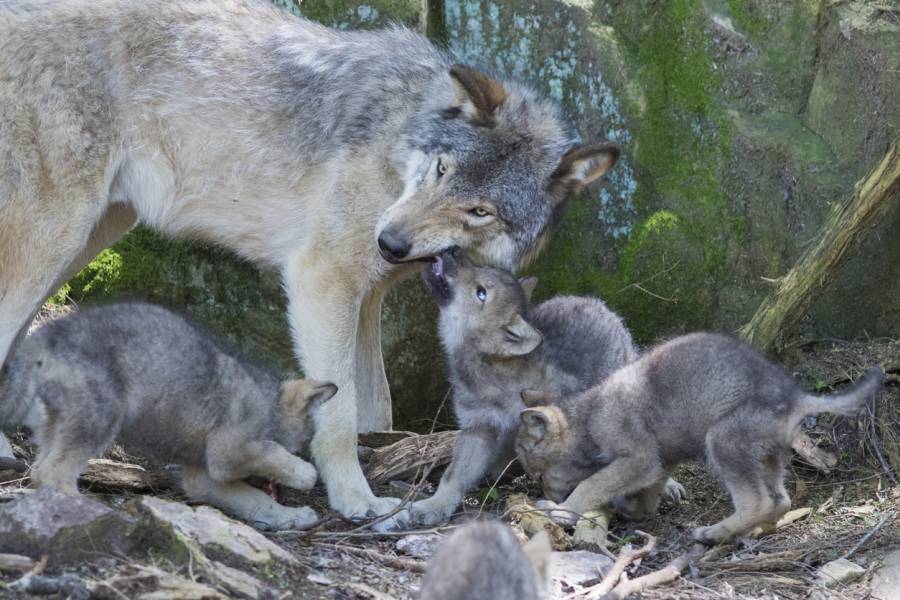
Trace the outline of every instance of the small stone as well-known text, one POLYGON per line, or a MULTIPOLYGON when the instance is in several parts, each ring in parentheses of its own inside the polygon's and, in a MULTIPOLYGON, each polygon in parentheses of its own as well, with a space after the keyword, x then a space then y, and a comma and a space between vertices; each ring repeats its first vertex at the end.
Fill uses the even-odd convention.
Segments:
POLYGON ((586 551, 571 551, 567 552, 551 552, 550 575, 552 580, 558 585, 566 587, 579 586, 587 582, 600 578, 611 566, 613 561, 605 555, 586 551))
POLYGON ((877 568, 873 575, 870 595, 873 600, 900 600, 900 550, 896 550, 883 557, 881 566, 877 568))
POLYGON ((308 580, 319 585, 328 586, 332 585, 333 581, 328 577, 321 573, 313 572, 307 575, 308 580))
POLYGON ((0 552, 14 553, 37 558, 46 553, 54 566, 63 566, 82 563, 97 557, 98 553, 129 555, 135 547, 130 535, 136 527, 137 520, 131 516, 111 508, 100 502, 82 495, 64 495, 47 486, 31 494, 24 495, 0 506, 0 552))
POLYGON ((437 547, 444 538, 437 534, 413 534, 401 538, 395 545, 395 549, 399 552, 418 559, 427 560, 435 553, 437 547))
POLYGON ((816 576, 819 581, 829 587, 839 584, 852 582, 862 576, 865 572, 864 568, 846 559, 842 558, 825 564, 816 571, 816 576))

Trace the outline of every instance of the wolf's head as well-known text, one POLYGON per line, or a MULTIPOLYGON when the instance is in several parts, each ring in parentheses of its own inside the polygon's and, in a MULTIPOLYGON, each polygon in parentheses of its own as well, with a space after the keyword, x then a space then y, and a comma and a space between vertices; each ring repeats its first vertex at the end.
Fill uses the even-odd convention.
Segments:
POLYGON ((294 379, 283 382, 280 391, 277 415, 277 421, 281 430, 285 432, 286 438, 279 441, 293 450, 312 439, 315 427, 315 416, 321 406, 335 395, 338 390, 336 384, 307 379, 294 379))
POLYGON ((526 87, 512 82, 501 82, 466 66, 456 65, 440 80, 440 89, 425 101, 424 109, 411 121, 403 146, 403 159, 397 166, 405 181, 402 195, 384 212, 376 228, 377 243, 382 256, 392 264, 429 259, 451 248, 462 247, 479 262, 514 270, 537 254, 548 237, 549 226, 560 213, 567 199, 587 184, 601 177, 617 161, 620 151, 618 145, 601 141, 582 145, 576 143, 577 138, 558 106, 526 87))
POLYGON ((460 350, 473 351, 482 357, 505 358, 527 355, 542 343, 542 335, 527 321, 528 305, 537 281, 534 277, 518 279, 507 271, 491 267, 479 267, 470 263, 459 250, 436 256, 430 268, 423 273, 423 279, 440 307, 439 325, 441 341, 450 356, 460 350))
POLYGON ((529 476, 541 483, 545 497, 557 503, 563 502, 580 482, 594 474, 602 465, 602 458, 591 456, 579 434, 584 427, 572 422, 572 417, 560 405, 560 395, 531 390, 524 390, 522 394, 522 399, 527 408, 520 413, 521 424, 515 442, 515 450, 520 463, 529 476))

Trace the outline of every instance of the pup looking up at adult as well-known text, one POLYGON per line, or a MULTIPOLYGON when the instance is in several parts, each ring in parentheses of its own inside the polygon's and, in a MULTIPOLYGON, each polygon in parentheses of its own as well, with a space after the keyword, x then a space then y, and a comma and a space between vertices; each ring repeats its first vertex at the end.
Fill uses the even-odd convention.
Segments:
MULTIPOLYGON (((428 525, 448 519, 467 493, 491 468, 502 467, 514 458, 513 442, 519 423, 519 413, 525 406, 519 397, 524 389, 534 388, 567 394, 586 389, 638 356, 632 338, 619 317, 596 298, 559 296, 530 309, 528 305, 537 282, 535 278, 518 279, 505 270, 474 266, 458 253, 446 253, 422 276, 440 307, 439 334, 448 360, 455 414, 461 431, 455 446, 453 458, 434 495, 411 506, 412 519, 428 525)), ((677 498, 684 490, 673 481, 669 490, 677 498)), ((631 511, 642 514, 646 509, 630 506, 631 511)))
POLYGON ((433 558, 429 561, 418 598, 422 600, 540 600, 547 598, 549 560, 551 551, 549 536, 543 530, 522 547, 508 526, 496 521, 477 521, 460 527, 441 545, 433 558))
POLYGON ((274 372, 244 360, 179 315, 160 307, 142 303, 126 303, 88 309, 45 325, 24 340, 0 374, 0 424, 23 424, 34 430, 40 450, 30 478, 38 486, 51 486, 64 493, 77 494, 76 480, 90 458, 101 455, 117 437, 130 450, 160 463, 180 463, 184 490, 191 499, 218 506, 262 528, 293 528, 307 526, 317 519, 311 508, 281 506, 265 493, 240 481, 251 475, 272 479, 295 489, 311 489, 318 477, 313 465, 294 455, 313 436, 313 417, 319 406, 337 392, 336 385, 308 380, 281 381, 274 372))
MULTIPOLYGON (((717 524, 694 529, 693 536, 701 542, 720 543, 750 532, 770 529, 791 505, 784 484, 784 468, 802 420, 808 416, 823 412, 851 416, 882 387, 883 371, 876 367, 848 389, 825 397, 805 393, 791 376, 740 341, 718 334, 694 333, 663 343, 589 390, 558 400, 552 394, 544 397, 544 404, 523 410, 515 449, 527 473, 541 481, 556 520, 570 523, 574 516, 613 498, 659 485, 673 467, 686 460, 705 461, 730 493, 735 512, 717 524)), ((529 401, 538 402, 540 394, 527 394, 529 401)))

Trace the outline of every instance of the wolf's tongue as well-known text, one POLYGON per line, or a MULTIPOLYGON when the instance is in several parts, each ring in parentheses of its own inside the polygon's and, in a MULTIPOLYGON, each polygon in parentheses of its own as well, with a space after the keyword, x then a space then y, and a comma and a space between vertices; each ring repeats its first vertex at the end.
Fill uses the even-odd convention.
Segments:
POLYGON ((443 260, 441 256, 435 256, 434 261, 431 266, 432 273, 437 277, 442 278, 444 274, 443 271, 443 260))

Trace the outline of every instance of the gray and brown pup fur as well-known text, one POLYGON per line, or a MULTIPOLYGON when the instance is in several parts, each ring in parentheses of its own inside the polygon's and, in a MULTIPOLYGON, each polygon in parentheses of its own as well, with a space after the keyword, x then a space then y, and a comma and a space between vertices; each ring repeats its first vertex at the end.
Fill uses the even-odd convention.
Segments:
POLYGON ((240 480, 251 475, 266 477, 297 489, 312 488, 317 476, 314 466, 293 454, 312 439, 314 412, 338 391, 335 385, 308 380, 281 381, 272 371, 245 360, 182 317, 159 306, 142 303, 124 303, 88 309, 47 324, 25 338, 0 375, 0 424, 25 424, 35 432, 40 451, 30 476, 36 486, 51 486, 64 493, 77 494, 76 480, 90 458, 99 456, 117 438, 130 450, 157 462, 181 464, 183 489, 191 499, 219 506, 263 528, 294 528, 308 525, 317 519, 310 508, 283 506, 240 480))
MULTIPOLYGON (((430 525, 448 519, 467 493, 491 468, 501 468, 514 458, 513 441, 519 426, 519 413, 525 406, 520 397, 523 390, 534 388, 567 394, 587 389, 620 367, 636 359, 637 352, 630 335, 620 318, 596 298, 559 296, 530 308, 530 299, 537 282, 535 278, 518 279, 506 270, 474 266, 460 252, 443 254, 441 261, 422 275, 440 307, 439 336, 446 354, 452 386, 454 412, 461 431, 455 447, 452 462, 443 476, 437 491, 431 498, 414 503, 411 508, 413 519, 430 525)), ((679 496, 680 486, 673 482, 671 492, 679 496)))
POLYGON ((758 530, 769 530, 791 505, 784 483, 784 472, 792 444, 804 417, 823 412, 851 416, 882 387, 883 371, 876 367, 848 389, 825 397, 805 393, 791 376, 740 341, 724 335, 697 332, 663 343, 589 390, 557 400, 538 394, 527 395, 534 406, 523 411, 515 449, 526 471, 542 482, 545 494, 559 510, 552 514, 562 522, 614 497, 661 486, 673 467, 684 461, 705 461, 730 493, 735 512, 717 524, 696 528, 692 535, 701 542, 718 543, 758 530))
POLYGON ((542 531, 523 546, 508 527, 498 521, 479 521, 461 526, 443 543, 428 564, 418 597, 422 600, 542 600, 547 597, 549 563, 551 548, 548 535, 542 531))

